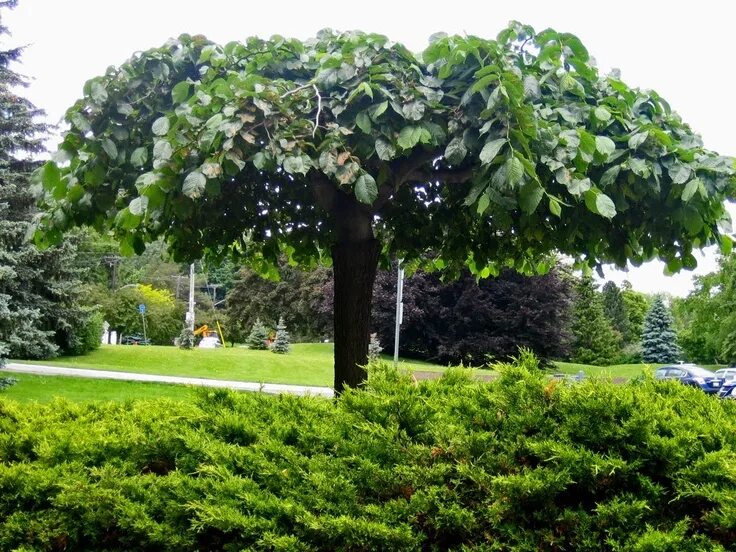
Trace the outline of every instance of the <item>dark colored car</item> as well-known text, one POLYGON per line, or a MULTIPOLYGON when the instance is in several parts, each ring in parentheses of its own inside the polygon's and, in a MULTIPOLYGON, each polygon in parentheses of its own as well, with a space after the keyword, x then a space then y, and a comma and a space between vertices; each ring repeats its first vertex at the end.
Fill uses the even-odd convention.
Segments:
POLYGON ((145 339, 139 335, 131 335, 127 336, 122 336, 120 343, 124 345, 151 345, 150 339, 145 339))
POLYGON ((723 379, 718 377, 715 373, 699 366, 688 364, 679 365, 665 366, 658 369, 655 373, 655 378, 665 380, 677 380, 684 384, 698 387, 709 394, 718 393, 721 389, 723 383, 723 379))

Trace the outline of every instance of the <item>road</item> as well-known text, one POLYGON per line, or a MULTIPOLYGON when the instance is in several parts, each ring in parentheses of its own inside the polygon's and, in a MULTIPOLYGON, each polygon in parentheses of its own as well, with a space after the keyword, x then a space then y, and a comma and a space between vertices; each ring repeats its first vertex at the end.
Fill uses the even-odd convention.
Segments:
POLYGON ((333 389, 325 387, 249 382, 203 378, 198 378, 145 374, 116 371, 96 370, 18 363, 7 363, 2 371, 9 372, 48 376, 64 376, 99 379, 190 385, 206 387, 226 388, 239 391, 260 392, 271 394, 283 394, 306 395, 326 397, 334 397, 333 389))

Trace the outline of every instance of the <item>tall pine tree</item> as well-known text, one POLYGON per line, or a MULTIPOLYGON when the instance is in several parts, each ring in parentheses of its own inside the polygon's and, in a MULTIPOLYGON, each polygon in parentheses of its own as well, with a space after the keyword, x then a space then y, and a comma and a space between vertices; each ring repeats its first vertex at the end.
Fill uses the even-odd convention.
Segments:
MULTIPOLYGON (((0 49, 0 356, 8 355, 25 358, 41 358, 53 356, 60 352, 84 352, 99 343, 99 336, 89 334, 92 313, 78 306, 79 286, 77 270, 74 266, 75 247, 69 239, 61 246, 40 251, 28 241, 28 236, 35 211, 35 203, 30 182, 30 175, 37 165, 32 156, 44 151, 43 141, 48 126, 38 120, 45 114, 29 101, 18 94, 18 90, 26 86, 26 79, 11 68, 19 60, 23 48, 0 49)), ((0 2, 0 9, 15 8, 16 0, 0 2)), ((0 19, 0 36, 10 34, 0 19)))
POLYGON ((579 363, 599 365, 608 365, 614 362, 619 352, 616 335, 609 321, 605 315, 602 301, 594 283, 590 277, 584 277, 577 287, 577 297, 575 303, 572 326, 572 331, 574 338, 572 360, 579 363))
POLYGON ((680 355, 676 334, 673 328, 673 320, 661 297, 656 297, 644 321, 644 325, 641 339, 643 361, 653 363, 669 363, 677 361, 680 355))

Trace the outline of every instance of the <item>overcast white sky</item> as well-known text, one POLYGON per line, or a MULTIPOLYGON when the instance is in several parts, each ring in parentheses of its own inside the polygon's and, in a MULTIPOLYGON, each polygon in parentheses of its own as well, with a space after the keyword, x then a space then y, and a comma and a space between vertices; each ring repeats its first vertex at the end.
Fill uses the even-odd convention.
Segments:
MULTIPOLYGON (((13 33, 12 44, 28 44, 21 71, 34 79, 26 96, 48 113, 50 123, 59 121, 65 111, 81 94, 84 81, 127 59, 133 52, 160 45, 168 38, 182 33, 203 34, 220 44, 252 35, 267 37, 273 34, 302 38, 313 36, 320 28, 355 29, 382 33, 416 51, 423 50, 430 34, 439 31, 494 37, 512 18, 532 25, 538 30, 551 27, 578 35, 604 71, 617 66, 628 84, 657 90, 704 139, 706 146, 725 155, 736 155, 734 92, 736 88, 736 72, 731 61, 736 10, 728 0, 701 0, 697 2, 674 2, 618 0, 614 2, 576 1, 570 0, 510 2, 451 0, 443 2, 429 1, 373 0, 366 2, 330 0, 309 1, 185 0, 21 0, 17 9, 5 13, 5 22, 13 33)), ((619 282, 629 279, 637 290, 685 295, 691 287, 691 272, 665 278, 660 263, 654 263, 625 273, 606 271, 609 278, 619 282)), ((696 273, 706 273, 715 269, 715 253, 709 252, 700 261, 696 273)))

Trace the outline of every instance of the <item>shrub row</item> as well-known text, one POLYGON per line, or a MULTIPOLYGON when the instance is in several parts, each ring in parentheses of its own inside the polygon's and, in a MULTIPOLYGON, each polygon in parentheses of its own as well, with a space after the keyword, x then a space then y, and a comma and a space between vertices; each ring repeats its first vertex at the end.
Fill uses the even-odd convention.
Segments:
POLYGON ((173 401, 75 404, 59 400, 43 407, 0 400, 0 550, 234 551, 239 550, 467 550, 499 551, 608 550, 662 551, 733 550, 736 546, 736 403, 709 398, 696 389, 648 380, 623 386, 597 381, 573 384, 546 381, 532 366, 503 366, 501 379, 491 384, 474 383, 463 371, 449 371, 440 381, 416 383, 383 367, 373 372, 369 389, 349 392, 336 401, 207 390, 192 404, 173 401))

